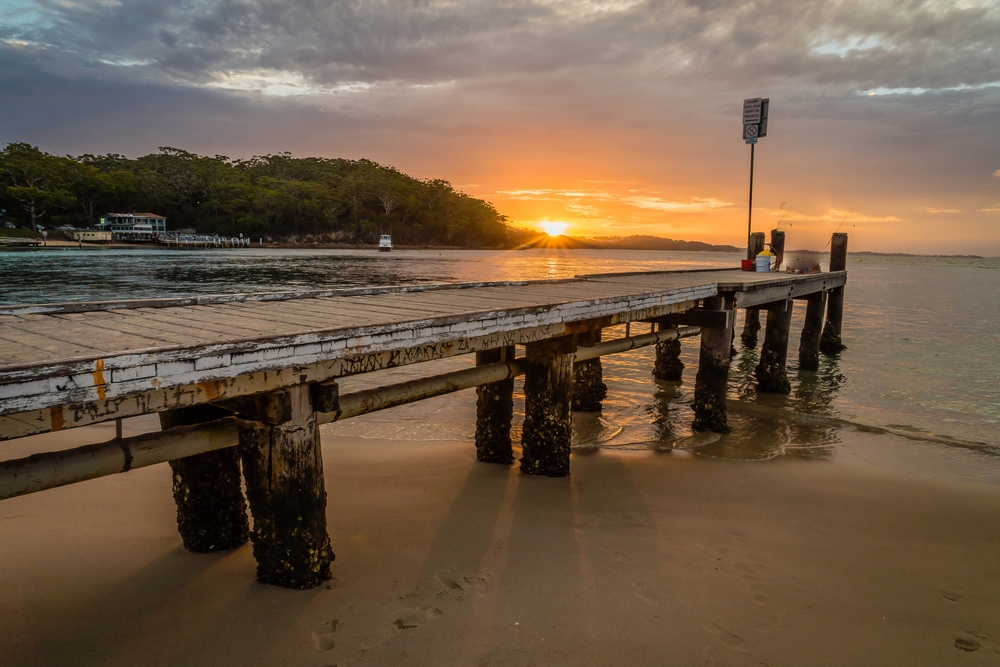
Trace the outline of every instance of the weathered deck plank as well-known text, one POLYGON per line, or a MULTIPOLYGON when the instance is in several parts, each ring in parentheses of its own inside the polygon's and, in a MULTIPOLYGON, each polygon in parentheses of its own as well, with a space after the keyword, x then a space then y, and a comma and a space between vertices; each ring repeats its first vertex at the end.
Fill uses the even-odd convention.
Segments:
POLYGON ((180 344, 190 344, 192 337, 190 330, 179 328, 173 331, 163 327, 150 327, 148 323, 143 321, 131 322, 120 316, 96 318, 88 318, 85 314, 75 313, 49 315, 54 321, 65 321, 75 327, 93 331, 94 335, 100 335, 105 332, 119 332, 156 340, 165 345, 180 344))
POLYGON ((191 341, 202 343, 223 340, 229 336, 225 331, 207 331, 170 320, 154 320, 146 309, 136 311, 109 311, 101 314, 105 317, 94 319, 103 326, 125 326, 137 331, 143 330, 158 329, 174 336, 189 336, 191 341))
MULTIPOLYGON (((154 310, 148 313, 147 318, 152 322, 175 323, 211 333, 220 333, 232 338, 250 338, 269 335, 279 335, 294 331, 300 328, 293 325, 282 325, 270 322, 265 323, 248 318, 235 318, 227 315, 224 308, 220 307, 217 311, 207 315, 195 310, 182 309, 154 310)), ((192 309, 200 307, 193 305, 192 309)))
MULTIPOLYGON (((63 341, 58 341, 50 337, 24 332, 13 326, 3 326, 1 335, 4 340, 30 348, 45 351, 41 354, 34 354, 29 356, 29 360, 43 359, 47 356, 61 358, 98 353, 103 352, 98 348, 77 343, 67 343, 63 341)), ((3 361, 1 363, 16 363, 3 361)))
POLYGON ((130 349, 142 346, 149 347, 157 346, 155 341, 152 346, 147 337, 116 331, 97 329, 98 332, 108 331, 99 338, 94 337, 95 329, 87 325, 66 322, 49 318, 45 321, 33 321, 27 318, 19 318, 19 321, 5 328, 5 332, 17 331, 27 337, 36 337, 40 341, 48 340, 68 345, 82 345, 105 353, 123 349, 130 349), (85 345, 80 341, 86 341, 85 345))
POLYGON ((325 329, 335 325, 339 322, 345 322, 347 318, 342 314, 319 312, 313 308, 307 309, 303 303, 299 303, 284 309, 277 309, 268 304, 234 304, 228 314, 232 316, 255 318, 270 322, 290 324, 311 329, 325 329))

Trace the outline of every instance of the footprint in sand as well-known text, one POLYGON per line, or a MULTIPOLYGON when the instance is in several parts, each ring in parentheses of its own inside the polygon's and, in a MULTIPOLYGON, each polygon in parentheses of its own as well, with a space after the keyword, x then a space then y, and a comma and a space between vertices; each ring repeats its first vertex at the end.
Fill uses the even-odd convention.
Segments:
POLYGON ((610 554, 609 558, 613 562, 624 562, 625 560, 624 556, 619 552, 614 550, 607 547, 602 547, 602 549, 610 554))
POLYGON ((334 638, 334 634, 340 623, 340 619, 333 619, 319 626, 321 627, 313 632, 313 638, 316 644, 317 650, 325 652, 330 651, 335 647, 334 638))
POLYGON ((628 514, 625 514, 620 516, 618 520, 619 524, 627 528, 634 529, 639 529, 648 528, 647 524, 640 519, 628 514))
POLYGON ((709 632, 717 636, 721 644, 728 649, 736 652, 749 653, 750 649, 746 642, 738 636, 723 630, 718 624, 710 623, 705 627, 709 632))
POLYGON ((979 639, 984 639, 984 637, 980 637, 971 633, 960 633, 956 638, 954 642, 955 648, 966 652, 974 652, 981 648, 982 645, 979 639))
POLYGON ((492 577, 488 574, 459 576, 452 570, 446 570, 436 573, 435 578, 442 587, 440 592, 456 600, 463 600, 469 591, 475 592, 480 596, 485 595, 492 577))
POLYGON ((435 607, 428 607, 414 610, 408 612, 393 622, 393 626, 399 630, 404 630, 416 628, 443 615, 443 611, 439 608, 435 607))
POLYGON ((747 538, 743 534, 736 530, 730 528, 726 528, 725 532, 732 536, 733 539, 737 542, 741 543, 745 543, 747 538))

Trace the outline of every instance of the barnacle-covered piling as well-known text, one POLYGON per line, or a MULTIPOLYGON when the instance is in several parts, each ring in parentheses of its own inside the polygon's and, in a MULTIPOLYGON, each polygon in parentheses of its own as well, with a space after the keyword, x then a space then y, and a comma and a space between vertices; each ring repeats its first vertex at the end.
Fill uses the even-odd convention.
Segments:
POLYGON ((570 472, 570 454, 572 429, 570 401, 573 377, 573 359, 576 346, 572 335, 526 344, 526 371, 524 384, 525 400, 525 417, 522 430, 522 455, 520 468, 522 472, 553 477, 569 476, 570 472))
MULTIPOLYGON (((177 523, 184 547, 191 552, 204 553, 237 548, 246 543, 248 536, 247 506, 242 492, 239 454, 234 446, 169 461, 173 479, 173 494, 177 510, 177 523)), ((187 426, 215 420, 230 415, 228 411, 208 404, 159 412, 161 428, 165 430, 177 426, 187 426)))

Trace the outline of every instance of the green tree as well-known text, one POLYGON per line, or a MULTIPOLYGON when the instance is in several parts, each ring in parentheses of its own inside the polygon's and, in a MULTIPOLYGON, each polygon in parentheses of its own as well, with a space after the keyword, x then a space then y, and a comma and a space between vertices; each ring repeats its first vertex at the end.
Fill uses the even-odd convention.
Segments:
POLYGON ((26 143, 10 143, 0 153, 0 168, 7 182, 6 195, 18 203, 27 214, 32 229, 37 231, 39 219, 55 208, 65 208, 73 205, 74 197, 66 188, 68 177, 68 172, 75 164, 72 160, 42 152, 38 148, 26 143))
POLYGON ((103 173, 94 166, 83 163, 74 163, 68 171, 68 190, 73 194, 84 218, 89 225, 95 224, 98 211, 98 206, 110 200, 114 193, 115 187, 114 178, 109 174, 103 173))

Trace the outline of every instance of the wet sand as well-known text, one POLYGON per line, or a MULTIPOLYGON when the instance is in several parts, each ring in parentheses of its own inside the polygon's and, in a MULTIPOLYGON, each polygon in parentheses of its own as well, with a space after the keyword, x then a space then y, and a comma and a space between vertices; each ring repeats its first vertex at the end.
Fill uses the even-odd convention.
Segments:
MULTIPOLYGON (((168 466, 162 465, 0 503, 0 665, 16 665, 590 665, 999 665, 1000 654, 1000 487, 892 473, 821 461, 736 462, 673 454, 606 451, 574 456, 572 479, 529 478, 505 467, 476 464, 470 443, 381 441, 339 437, 324 439, 330 530, 337 556, 330 585, 311 591, 292 591, 256 584, 250 547, 211 556, 185 553, 175 529, 168 466)), ((87 429, 49 437, 51 446, 73 446, 87 429)))

